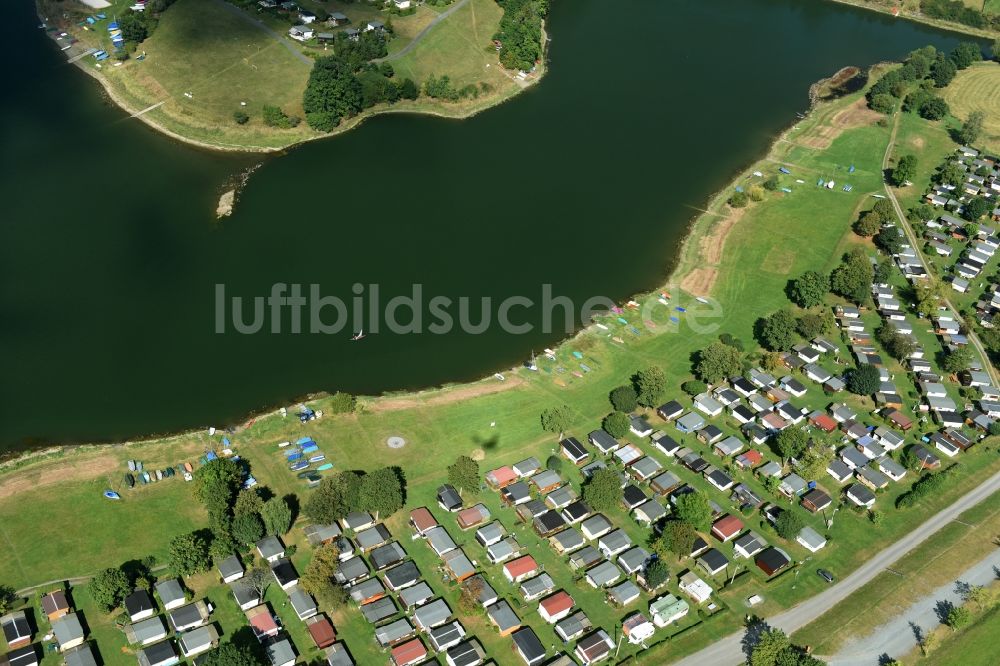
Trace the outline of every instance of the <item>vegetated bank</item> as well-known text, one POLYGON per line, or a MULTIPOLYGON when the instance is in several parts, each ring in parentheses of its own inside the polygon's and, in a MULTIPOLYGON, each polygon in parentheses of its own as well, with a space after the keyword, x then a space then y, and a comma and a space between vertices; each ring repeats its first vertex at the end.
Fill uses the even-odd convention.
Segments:
POLYGON ((960 0, 834 0, 834 1, 945 29, 987 38, 996 38, 1000 32, 1000 4, 994 0, 984 0, 980 2, 964 2, 960 0))
POLYGON ((146 123, 179 140, 217 150, 270 152, 351 128, 372 115, 393 110, 463 118, 504 101, 541 79, 544 69, 543 21, 549 5, 541 0, 465 0, 425 4, 400 12, 392 2, 385 9, 365 3, 302 1, 298 11, 259 7, 257 2, 226 3, 221 0, 151 0, 142 12, 132 11, 129 0, 117 0, 100 12, 49 0, 38 0, 38 11, 53 38, 76 64, 100 81, 113 101, 146 123), (309 37, 297 42, 289 38, 290 30, 309 26, 309 37), (329 77, 332 58, 344 75, 329 77), (524 38, 538 34, 534 48, 525 47, 524 38), (87 54, 93 48, 102 60, 87 54), (314 83, 310 92, 305 92, 311 77, 314 83))

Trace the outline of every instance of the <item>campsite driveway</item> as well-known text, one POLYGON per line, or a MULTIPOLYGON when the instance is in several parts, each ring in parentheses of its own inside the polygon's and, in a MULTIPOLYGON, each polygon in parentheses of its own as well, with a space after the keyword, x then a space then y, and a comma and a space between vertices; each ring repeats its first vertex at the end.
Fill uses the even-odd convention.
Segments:
POLYGON ((254 18, 242 9, 228 3, 223 0, 213 0, 227 11, 239 17, 240 19, 253 25, 279 42, 295 57, 303 63, 311 66, 313 61, 302 53, 299 49, 284 36, 275 31, 259 20, 254 18))
MULTIPOLYGON (((901 557, 926 540, 965 511, 986 499, 1000 488, 1000 471, 949 506, 933 516, 901 539, 876 554, 851 574, 822 593, 811 598, 776 616, 766 619, 770 625, 781 629, 789 635, 820 617, 825 612, 865 585, 901 557)), ((678 662, 682 666, 702 666, 709 664, 720 666, 735 666, 746 661, 741 646, 742 632, 736 632, 714 643, 710 646, 678 662)))
POLYGON ((1000 568, 1000 549, 964 572, 949 583, 939 587, 915 603, 891 621, 878 627, 868 636, 849 642, 836 655, 825 659, 829 666, 872 666, 878 663, 881 655, 886 654, 894 658, 900 658, 918 646, 918 635, 924 636, 941 623, 941 608, 946 609, 952 605, 962 605, 962 596, 956 588, 956 584, 987 585, 997 579, 995 568, 1000 568))

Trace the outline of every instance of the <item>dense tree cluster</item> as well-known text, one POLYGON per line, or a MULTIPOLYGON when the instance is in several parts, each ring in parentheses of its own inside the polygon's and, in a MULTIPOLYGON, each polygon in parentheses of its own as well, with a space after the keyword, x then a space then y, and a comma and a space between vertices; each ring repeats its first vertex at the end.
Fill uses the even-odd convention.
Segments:
POLYGON ((376 64, 370 61, 388 55, 384 37, 376 31, 362 33, 357 41, 349 39, 343 34, 338 35, 334 54, 317 58, 313 66, 303 98, 303 106, 308 124, 314 129, 326 132, 331 131, 338 126, 342 119, 352 117, 362 110, 380 103, 394 103, 402 99, 415 99, 419 93, 416 85, 410 78, 398 82, 394 77, 394 70, 388 63, 376 64))
POLYGON ((862 304, 867 301, 874 274, 873 266, 864 252, 858 249, 845 254, 841 264, 831 274, 831 291, 847 299, 856 304, 862 304))
POLYGON ((497 32, 494 37, 501 45, 499 56, 500 63, 507 68, 527 71, 532 69, 541 56, 542 21, 548 10, 548 0, 497 0, 498 5, 504 10, 497 32))
POLYGON ((475 492, 479 489, 480 483, 480 471, 478 462, 470 457, 465 455, 457 457, 456 462, 447 468, 449 483, 453 486, 461 493, 465 491, 475 492))
POLYGON ((915 482, 909 491, 900 496, 896 502, 897 508, 905 508, 914 505, 923 498, 940 491, 944 486, 956 468, 953 466, 936 473, 928 473, 915 482))
POLYGON ((733 346, 718 342, 714 342, 700 352, 694 370, 696 375, 705 382, 715 383, 729 377, 742 374, 744 361, 742 352, 733 346))
POLYGON ((384 517, 400 509, 405 502, 405 482, 400 469, 396 467, 383 467, 363 475, 354 471, 344 471, 332 476, 324 478, 303 506, 303 513, 312 520, 321 523, 331 523, 341 519, 352 511, 368 511, 384 517))
POLYGON ((793 301, 802 308, 810 308, 820 304, 830 289, 830 277, 810 269, 798 278, 792 281, 789 288, 790 295, 793 301))
MULTIPOLYGON (((939 97, 932 94, 929 89, 933 87, 944 88, 950 83, 959 69, 963 69, 983 57, 979 45, 973 42, 967 42, 958 45, 949 56, 930 46, 911 52, 901 67, 886 72, 872 85, 867 94, 869 106, 875 111, 888 114, 894 112, 900 99, 904 110, 918 113, 924 118, 935 120, 945 117, 948 113, 948 105, 939 97)), ((961 6, 961 2, 954 3, 961 6)))
POLYGON ((785 633, 779 629, 770 627, 761 621, 756 621, 748 625, 746 634, 743 640, 743 646, 747 659, 748 666, 821 666, 825 663, 808 654, 798 646, 793 645, 785 633))
POLYGON ((618 471, 612 468, 603 468, 595 471, 583 488, 583 499, 594 511, 607 511, 614 507, 623 498, 623 492, 618 471))
POLYGON ((786 310, 780 310, 757 321, 756 331, 758 339, 763 347, 771 351, 779 351, 788 349, 793 344, 797 324, 796 320, 791 313, 786 310))
POLYGON ((878 391, 881 383, 881 380, 878 369, 874 366, 865 364, 858 367, 850 371, 847 375, 847 388, 853 393, 857 395, 871 395, 878 391))
POLYGON ((960 0, 921 0, 920 7, 922 13, 929 17, 960 23, 977 28, 985 28, 989 22, 986 17, 981 11, 969 6, 960 0))

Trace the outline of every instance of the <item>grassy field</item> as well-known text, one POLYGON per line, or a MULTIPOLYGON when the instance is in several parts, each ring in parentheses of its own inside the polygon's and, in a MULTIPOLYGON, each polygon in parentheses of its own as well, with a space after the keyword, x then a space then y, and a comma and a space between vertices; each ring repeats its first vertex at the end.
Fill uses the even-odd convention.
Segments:
MULTIPOLYGON (((329 53, 328 48, 317 43, 298 44, 284 36, 297 19, 293 15, 259 11, 254 5, 243 11, 220 0, 179 0, 161 15, 158 28, 136 51, 147 54, 142 61, 132 58, 118 66, 111 60, 99 63, 88 57, 79 62, 105 83, 114 99, 132 113, 145 111, 142 118, 176 137, 213 147, 229 149, 272 150, 321 136, 303 122, 293 129, 266 127, 262 119, 263 105, 280 106, 287 114, 303 117, 302 96, 311 68, 311 59, 329 53), (240 109, 252 118, 246 125, 238 125, 232 117, 240 109), (257 21, 282 36, 275 39, 257 21)), ((419 85, 432 74, 448 74, 459 87, 472 83, 481 89, 478 98, 451 103, 425 97, 391 107, 382 105, 344 123, 338 131, 350 129, 370 113, 389 110, 423 112, 462 118, 514 95, 529 82, 516 82, 500 69, 490 42, 503 12, 493 0, 473 0, 431 30, 411 52, 392 62, 402 77, 412 77, 419 85)), ((413 15, 393 16, 367 3, 306 2, 301 6, 328 12, 341 11, 350 18, 350 26, 325 29, 337 32, 352 26, 361 28, 370 20, 391 21, 395 35, 389 42, 390 56, 404 48, 439 15, 442 8, 421 5, 413 15)), ((86 31, 74 24, 87 14, 82 7, 68 12, 66 25, 86 46, 113 51, 105 21, 86 31)), ((61 16, 66 7, 51 0, 38 0, 43 16, 61 16)), ((114 0, 113 6, 105 11, 109 16, 126 11, 132 0, 114 0)))
MULTIPOLYGON (((760 317, 789 304, 783 292, 788 280, 808 269, 830 270, 844 250, 856 244, 849 225, 881 185, 881 162, 890 130, 861 104, 857 95, 822 106, 781 138, 770 155, 747 169, 736 181, 744 185, 755 182, 754 169, 770 176, 782 164, 792 173, 781 176, 781 185, 792 191, 774 193, 736 213, 721 203, 732 191, 723 192, 694 227, 696 241, 689 243, 677 280, 688 289, 669 284, 674 304, 688 308, 681 323, 670 323, 671 309, 658 304, 655 295, 637 297, 645 307, 622 314, 637 333, 608 316, 602 321, 612 330, 588 329, 559 347, 556 361, 540 360, 540 372, 512 371, 501 391, 494 380, 418 394, 363 401, 357 414, 325 417, 305 425, 277 415, 261 417, 232 437, 236 448, 252 465, 254 475, 277 495, 306 495, 304 484, 287 469, 277 443, 309 433, 339 469, 370 469, 383 465, 400 465, 407 477, 407 507, 434 505, 434 491, 447 478, 444 469, 459 453, 481 457, 483 471, 535 454, 543 461, 556 447, 556 437, 541 430, 538 415, 546 407, 567 403, 575 412, 570 432, 583 439, 609 410, 607 393, 639 368, 654 363, 666 369, 670 383, 668 398, 682 398, 678 385, 690 376, 691 355, 727 331, 751 347, 753 324, 760 317), (386 447, 386 438, 401 434, 408 443, 401 451, 386 447), (714 296, 719 305, 702 306, 689 293, 714 296), (592 370, 578 378, 569 372, 580 364, 575 351, 592 370), (839 182, 833 190, 816 186, 819 177, 839 182)), ((153 553, 162 559, 169 537, 203 523, 203 517, 188 495, 186 484, 176 479, 127 493, 121 503, 106 502, 99 492, 119 478, 129 457, 143 459, 149 467, 195 458, 220 443, 203 432, 116 448, 94 447, 23 465, 0 477, 0 516, 6 552, 19 566, 4 570, 2 582, 20 588, 58 577, 89 574, 108 564, 153 553), (94 550, 73 546, 84 523, 94 550), (39 524, 53 537, 51 544, 37 538, 39 524)), ((961 469, 944 491, 903 512, 894 510, 894 499, 912 484, 913 474, 880 494, 877 506, 886 516, 876 531, 865 514, 841 508, 830 530, 820 517, 791 506, 806 522, 828 536, 828 546, 815 556, 760 526, 760 515, 747 516, 745 523, 788 552, 808 575, 791 573, 768 582, 756 567, 743 562, 734 585, 721 589, 734 568, 708 580, 720 592, 716 599, 722 611, 642 655, 650 663, 666 663, 740 627, 748 595, 760 593, 765 602, 754 611, 768 614, 807 598, 826 585, 811 572, 820 565, 841 577, 1000 467, 996 454, 982 445, 961 456, 961 469)), ((595 621, 610 629, 633 609, 645 609, 648 596, 626 610, 608 606, 601 593, 579 584, 564 562, 533 534, 515 525, 512 511, 500 508, 495 492, 479 496, 595 621)), ((354 609, 334 614, 335 625, 362 664, 386 659, 372 641, 371 629, 354 609)), ((404 514, 396 514, 388 523, 435 590, 454 604, 458 591, 437 573, 437 560, 423 544, 405 539, 404 514)), ((647 440, 628 436, 632 442, 726 510, 735 510, 728 495, 654 451, 647 440)), ((455 538, 464 543, 503 597, 515 594, 466 534, 460 534, 450 516, 438 515, 455 538)), ((466 620, 499 664, 516 663, 507 646, 478 615, 466 620)), ((649 533, 617 509, 607 515, 641 544, 649 533)), ((820 410, 834 401, 806 379, 809 390, 796 404, 820 410)), ((549 643, 553 635, 530 604, 516 611, 549 643)), ((770 501, 779 501, 751 475, 734 471, 733 476, 770 501)), ((300 653, 309 660, 309 644, 294 620, 285 618, 300 653)), ((296 565, 301 571, 309 556, 298 527, 293 532, 296 565)), ((726 464, 689 436, 679 438, 718 467, 726 464)), ((911 380, 892 365, 907 405, 913 405, 911 380)), ((841 395, 864 415, 872 408, 870 399, 841 395)), ((817 481, 838 501, 842 488, 826 476, 817 481)), ((582 478, 576 469, 564 464, 564 477, 578 489, 582 478)), ((671 563, 671 589, 676 591, 676 576, 694 563, 671 563)), ((726 432, 735 432, 735 424, 723 416, 712 421, 726 432)), ((224 591, 195 581, 198 591, 224 596, 224 591)), ((694 610, 679 629, 702 620, 694 610)), ((850 357, 846 345, 833 333, 844 359, 850 357)), ((731 545, 718 546, 733 562, 731 545)), ((326 397, 315 402, 318 409, 330 405, 326 397)), ((925 343, 931 351, 938 342, 931 336, 925 343)), ((843 370, 827 358, 829 369, 843 370)))
POLYGON ((1000 506, 996 495, 964 514, 893 565, 894 573, 884 572, 870 583, 815 621, 794 634, 793 638, 798 644, 810 645, 817 654, 834 654, 851 636, 860 636, 892 619, 894 615, 910 606, 927 592, 954 579, 956 570, 961 570, 959 563, 974 563, 985 557, 997 547, 983 535, 1000 533, 1000 506))
POLYGON ((997 637, 1000 633, 1000 606, 980 617, 974 624, 946 640, 925 659, 918 662, 930 666, 949 666, 953 664, 961 664, 965 666, 992 666, 1000 662, 1000 645, 997 641, 997 637))
POLYGON ((957 74, 956 79, 944 90, 944 96, 950 107, 952 114, 963 122, 973 110, 983 112, 985 116, 983 135, 978 143, 992 151, 1000 151, 1000 114, 996 113, 1000 105, 1000 63, 990 61, 975 64, 957 74))

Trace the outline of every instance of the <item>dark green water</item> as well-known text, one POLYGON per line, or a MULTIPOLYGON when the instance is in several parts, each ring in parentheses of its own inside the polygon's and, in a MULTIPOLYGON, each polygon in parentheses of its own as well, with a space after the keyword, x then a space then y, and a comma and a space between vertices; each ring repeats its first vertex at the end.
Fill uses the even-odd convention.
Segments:
POLYGON ((265 163, 249 182, 234 216, 217 225, 212 214, 221 184, 256 159, 212 154, 173 143, 103 102, 100 87, 70 65, 38 29, 30 2, 18 0, 0 24, 9 59, 0 104, 0 225, 0 451, 46 442, 104 440, 237 421, 249 412, 313 391, 380 392, 475 378, 515 364, 563 335, 508 335, 494 327, 481 335, 373 335, 358 344, 341 335, 217 335, 214 316, 215 284, 224 283, 230 295, 266 296, 274 282, 320 284, 324 294, 349 296, 352 283, 379 283, 383 300, 422 282, 426 295, 539 297, 542 283, 579 301, 598 294, 619 299, 663 280, 693 212, 805 108, 809 84, 847 64, 864 66, 930 43, 950 50, 959 40, 947 33, 830 3, 797 0, 615 1, 612 15, 606 1, 562 0, 552 3, 550 72, 541 85, 511 102, 465 122, 399 115, 376 118, 344 136, 302 147, 265 163))

